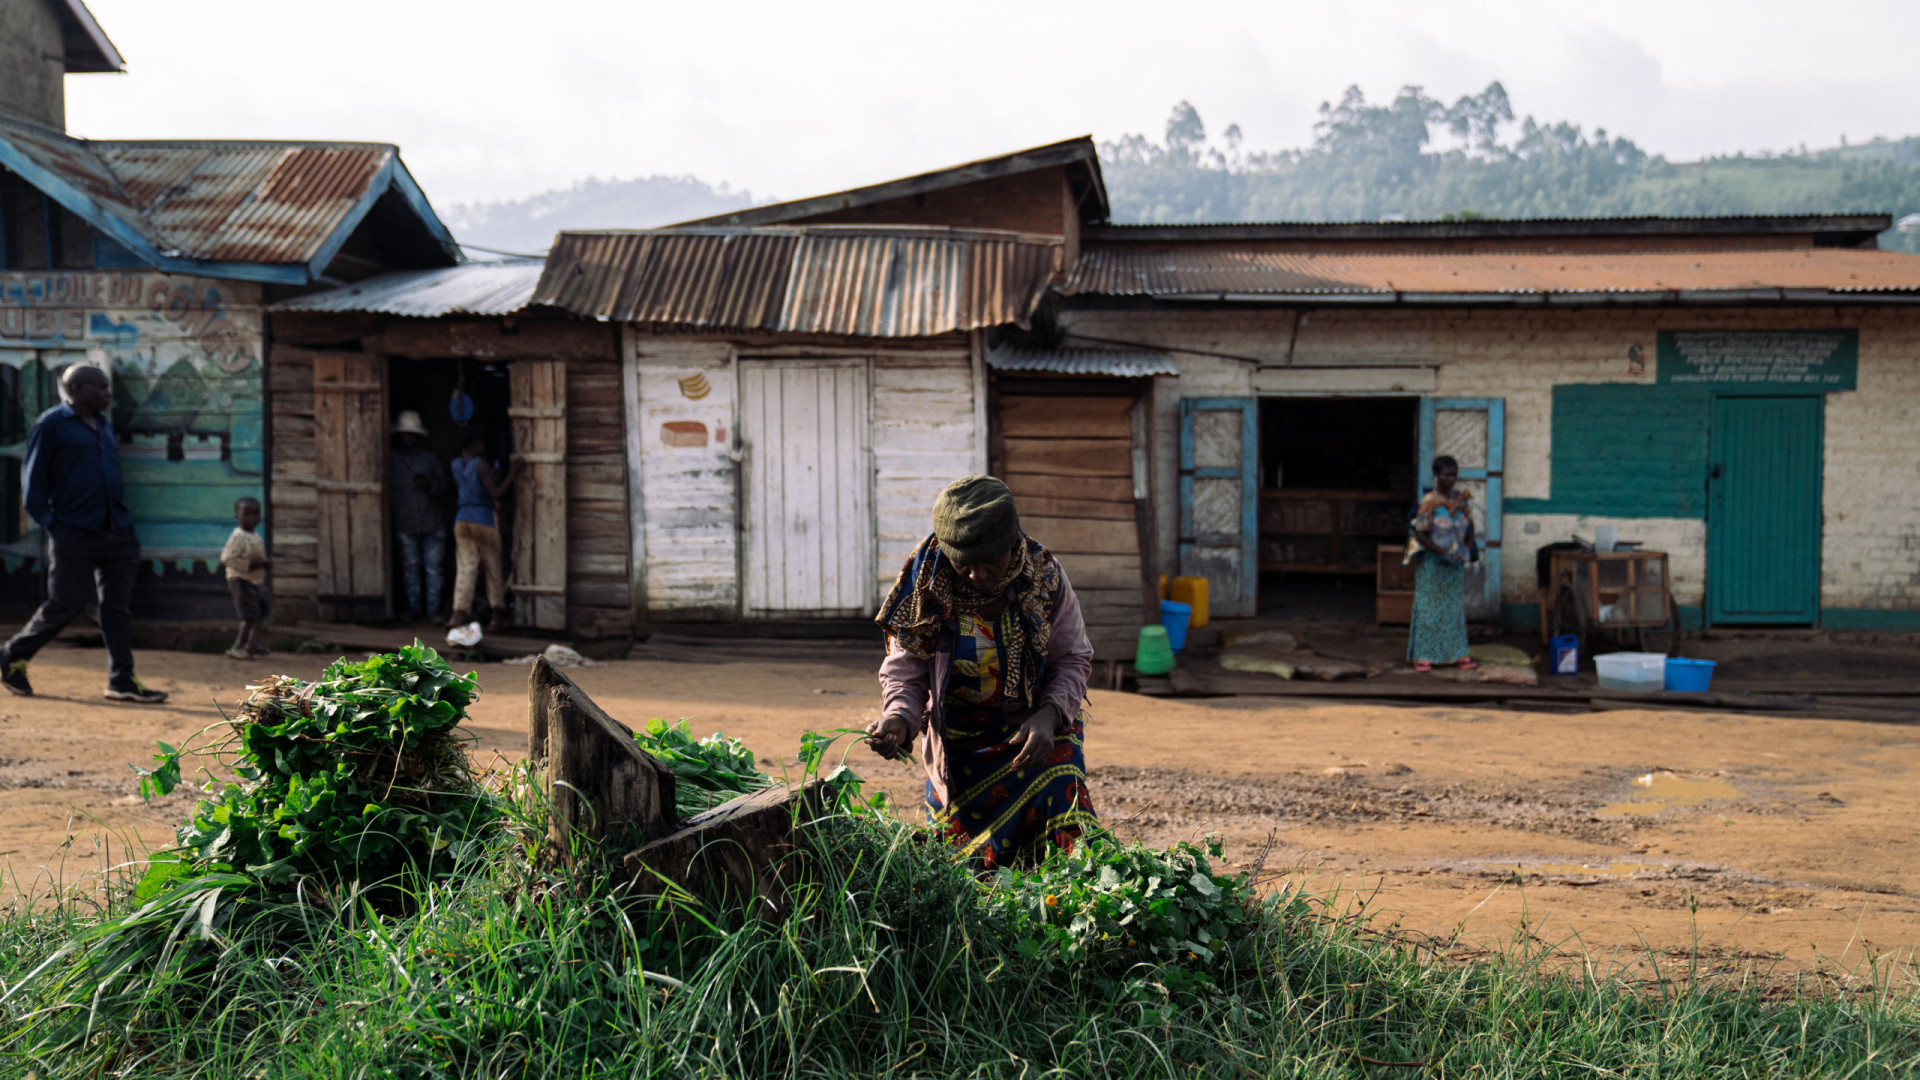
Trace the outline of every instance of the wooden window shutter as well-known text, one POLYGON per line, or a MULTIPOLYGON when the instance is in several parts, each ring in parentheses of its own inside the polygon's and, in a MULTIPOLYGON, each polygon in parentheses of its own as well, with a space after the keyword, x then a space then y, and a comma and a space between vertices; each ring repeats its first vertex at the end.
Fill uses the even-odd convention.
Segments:
POLYGON ((511 592, 515 595, 516 616, 524 626, 558 630, 567 628, 566 369, 563 361, 517 361, 510 366, 510 404, 515 452, 525 463, 516 485, 511 592))

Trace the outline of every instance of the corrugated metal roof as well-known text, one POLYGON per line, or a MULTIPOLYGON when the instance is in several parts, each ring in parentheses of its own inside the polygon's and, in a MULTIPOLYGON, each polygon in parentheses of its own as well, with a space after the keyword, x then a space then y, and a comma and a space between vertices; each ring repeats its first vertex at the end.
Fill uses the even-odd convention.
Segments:
POLYGON ((440 269, 390 272, 345 287, 285 300, 271 306, 270 310, 306 312, 360 312, 419 317, 454 315, 505 315, 520 311, 530 302, 544 265, 540 260, 475 263, 440 269))
MULTIPOLYGON (((412 186, 394 146, 383 144, 185 141, 92 141, 0 116, 0 161, 131 247, 162 259, 249 264, 306 265, 337 248, 342 229, 357 223, 380 193, 395 185, 412 186)), ((452 243, 442 224, 432 219, 427 228, 452 243)), ((422 196, 415 207, 425 219, 433 217, 422 196)))
POLYGON ((988 352, 986 359, 988 365, 998 370, 1137 378, 1180 374, 1168 353, 1157 351, 1101 349, 1056 348, 1048 349, 1001 346, 988 352))
POLYGON ((875 337, 915 337, 1026 321, 1040 295, 1061 269, 1063 241, 1058 237, 919 226, 766 226, 667 229, 641 232, 563 232, 558 236, 533 299, 586 317, 706 330, 755 330, 875 337))
POLYGON ((1920 256, 1877 250, 1810 248, 1750 251, 1638 252, 1604 254, 1441 252, 1336 253, 1197 247, 1148 250, 1098 248, 1083 250, 1062 292, 1068 295, 1203 296, 1221 294, 1501 294, 1738 291, 1749 290, 1920 291, 1920 256))

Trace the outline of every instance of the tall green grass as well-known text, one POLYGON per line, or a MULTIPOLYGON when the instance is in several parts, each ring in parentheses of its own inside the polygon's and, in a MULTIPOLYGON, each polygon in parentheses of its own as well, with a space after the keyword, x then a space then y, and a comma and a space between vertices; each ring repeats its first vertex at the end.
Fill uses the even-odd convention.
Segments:
POLYGON ((812 870, 784 913, 768 919, 680 900, 635 904, 589 870, 547 871, 529 857, 538 822, 503 835, 470 875, 403 885, 406 902, 343 890, 259 897, 207 908, 204 892, 127 922, 135 907, 122 889, 102 908, 75 897, 17 906, 1 919, 0 1075, 42 1077, 1338 1077, 1434 1075, 1488 1077, 1901 1077, 1920 1069, 1920 1002, 1889 972, 1845 994, 1817 988, 1785 995, 1679 976, 1640 985, 1602 979, 1537 948, 1480 963, 1447 963, 1330 914, 1315 900, 1286 891, 1264 903, 1201 985, 1168 976, 1193 967, 1140 967, 1115 980, 1113 967, 1034 954, 1001 914, 1006 894, 978 881, 915 831, 867 812, 836 813, 802 831, 812 870))

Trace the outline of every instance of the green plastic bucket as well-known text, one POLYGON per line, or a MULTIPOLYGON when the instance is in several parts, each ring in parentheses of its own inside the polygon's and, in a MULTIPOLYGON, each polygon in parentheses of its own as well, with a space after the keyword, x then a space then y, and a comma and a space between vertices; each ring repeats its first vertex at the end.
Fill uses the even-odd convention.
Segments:
POLYGON ((1146 675, 1160 675, 1171 671, 1175 665, 1174 655, 1166 627, 1157 624, 1144 626, 1140 628, 1134 668, 1138 673, 1146 675))

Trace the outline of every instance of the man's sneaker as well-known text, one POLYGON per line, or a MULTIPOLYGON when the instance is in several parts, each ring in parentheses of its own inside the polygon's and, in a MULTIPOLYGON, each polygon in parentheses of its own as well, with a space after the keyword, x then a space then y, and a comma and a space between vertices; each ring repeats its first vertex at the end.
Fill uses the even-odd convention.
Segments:
POLYGON ((130 686, 122 688, 110 685, 104 696, 109 700, 122 701, 147 704, 159 704, 169 700, 166 692, 148 689, 137 679, 133 679, 130 686))
POLYGON ((27 677, 27 662, 23 660, 15 660, 5 664, 4 670, 0 672, 0 683, 15 695, 22 696, 33 696, 34 691, 27 677))

